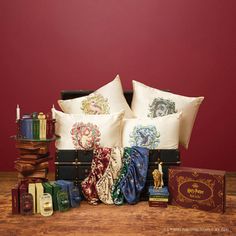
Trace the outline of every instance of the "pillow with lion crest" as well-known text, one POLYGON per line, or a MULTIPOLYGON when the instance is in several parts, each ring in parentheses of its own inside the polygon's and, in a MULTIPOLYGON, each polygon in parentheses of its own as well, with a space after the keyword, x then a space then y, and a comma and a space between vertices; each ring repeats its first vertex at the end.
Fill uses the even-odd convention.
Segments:
POLYGON ((180 143, 186 148, 188 148, 189 143, 192 131, 199 107, 204 98, 205 97, 190 97, 178 95, 173 93, 167 92, 150 87, 136 81, 133 81, 133 95, 132 106, 131 106, 133 113, 136 117, 148 117, 152 118, 164 116, 178 112, 182 112, 182 115, 180 125, 180 143))
POLYGON ((177 113, 164 117, 148 118, 124 119, 123 124, 122 143, 123 147, 129 147, 136 146, 145 147, 149 149, 177 149, 179 142, 179 130, 181 113, 177 113))
POLYGON ((67 114, 57 110, 53 108, 52 111, 55 115, 56 122, 55 127, 55 134, 61 137, 56 141, 56 149, 71 149, 88 150, 93 149, 97 147, 112 147, 121 146, 121 133, 122 123, 124 112, 114 113, 111 115, 89 115, 71 114, 67 114))
POLYGON ((63 112, 70 114, 91 114, 89 115, 110 114, 115 113, 124 110, 125 112, 125 117, 130 118, 134 116, 124 96, 122 87, 119 75, 117 75, 115 79, 87 96, 66 100, 58 100, 58 103, 63 112))

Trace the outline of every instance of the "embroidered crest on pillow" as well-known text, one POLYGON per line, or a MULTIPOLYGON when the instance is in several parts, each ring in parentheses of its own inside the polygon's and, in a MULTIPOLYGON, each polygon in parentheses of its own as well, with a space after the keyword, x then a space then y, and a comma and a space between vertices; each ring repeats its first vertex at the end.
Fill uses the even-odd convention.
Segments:
POLYGON ((129 140, 130 146, 134 146, 145 147, 151 149, 157 149, 158 145, 160 142, 160 133, 159 133, 154 125, 149 125, 145 126, 141 125, 138 125, 134 127, 130 135, 129 134, 130 139, 129 140))
POLYGON ((171 114, 176 113, 178 112, 175 107, 175 102, 174 102, 170 99, 166 99, 159 97, 158 98, 154 98, 151 104, 149 104, 149 112, 148 117, 153 118, 167 115, 171 114))
POLYGON ((85 98, 81 103, 81 110, 82 110, 84 114, 90 114, 94 115, 103 114, 110 114, 110 109, 108 99, 101 95, 102 94, 97 93, 93 93, 89 95, 85 97, 85 98))
POLYGON ((75 122, 77 123, 73 124, 71 131, 70 131, 72 139, 73 144, 75 148, 75 149, 88 150, 98 147, 100 143, 100 138, 101 134, 97 125, 91 123, 75 122))
POLYGON ((132 111, 128 104, 124 95, 122 86, 121 81, 119 75, 117 75, 114 80, 106 84, 87 96, 79 97, 71 99, 65 100, 58 100, 58 103, 63 112, 70 114, 84 114, 95 115, 110 114, 119 112, 124 109, 124 117, 129 118, 133 118, 134 116, 132 111))
POLYGON ((55 144, 57 149, 62 150, 72 149, 87 150, 93 149, 97 147, 108 147, 110 148, 120 146, 122 141, 121 136, 122 122, 124 114, 124 110, 118 113, 98 115, 67 114, 59 111, 53 108, 51 112, 54 112, 56 121, 55 128, 55 132, 60 138, 56 140, 55 144))

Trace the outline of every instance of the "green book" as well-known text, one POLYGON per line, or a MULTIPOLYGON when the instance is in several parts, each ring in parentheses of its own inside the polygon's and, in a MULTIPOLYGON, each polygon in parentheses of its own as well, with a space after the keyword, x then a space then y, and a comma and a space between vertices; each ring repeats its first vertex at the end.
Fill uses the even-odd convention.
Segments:
POLYGON ((162 195, 149 195, 150 198, 168 198, 170 196, 162 195))
POLYGON ((44 189, 44 193, 49 193, 52 197, 53 193, 53 188, 48 182, 44 182, 43 185, 44 189))
POLYGON ((162 202, 168 202, 168 198, 155 198, 149 197, 149 201, 162 202))
POLYGON ((33 118, 33 138, 35 139, 39 139, 39 135, 40 125, 39 120, 37 118, 33 118))
POLYGON ((53 205, 54 211, 59 210, 58 206, 57 195, 57 194, 60 190, 61 189, 60 186, 55 183, 55 181, 50 181, 49 183, 52 187, 52 191, 53 189, 52 193, 53 205))

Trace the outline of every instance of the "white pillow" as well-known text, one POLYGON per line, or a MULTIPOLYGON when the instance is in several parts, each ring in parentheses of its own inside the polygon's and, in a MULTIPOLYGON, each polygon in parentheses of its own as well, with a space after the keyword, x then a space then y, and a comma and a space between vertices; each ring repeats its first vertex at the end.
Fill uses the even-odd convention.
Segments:
POLYGON ((63 112, 71 114, 94 114, 92 115, 99 114, 110 114, 118 112, 124 109, 126 118, 130 118, 134 117, 132 112, 124 96, 122 87, 119 75, 117 75, 115 79, 109 83, 105 85, 89 95, 73 99, 65 100, 58 100, 58 103, 63 112))
POLYGON ((175 94, 168 92, 163 91, 147 86, 137 81, 133 81, 133 94, 132 105, 131 107, 133 112, 136 117, 154 117, 163 116, 174 113, 178 112, 182 112, 180 127, 180 143, 186 148, 188 148, 192 130, 199 107, 204 98, 205 97, 188 97, 175 94))
POLYGON ((123 124, 122 143, 123 147, 127 147, 138 146, 145 147, 151 149, 177 149, 179 142, 179 130, 181 113, 176 113, 171 115, 163 117, 151 118, 124 119, 123 124))
POLYGON ((112 147, 121 146, 121 135, 122 121, 124 112, 115 113, 110 115, 88 115, 72 114, 68 114, 52 109, 52 112, 54 112, 56 121, 55 130, 56 135, 61 136, 56 142, 56 149, 74 149, 87 150, 92 149, 99 146, 102 147, 112 147))

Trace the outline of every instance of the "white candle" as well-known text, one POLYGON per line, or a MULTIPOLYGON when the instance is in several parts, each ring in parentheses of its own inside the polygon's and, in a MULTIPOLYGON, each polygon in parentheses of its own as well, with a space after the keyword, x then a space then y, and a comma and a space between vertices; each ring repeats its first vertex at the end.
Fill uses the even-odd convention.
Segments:
POLYGON ((55 110, 54 103, 51 110, 52 112, 52 119, 55 119, 55 110))
POLYGON ((161 161, 158 165, 158 169, 161 173, 162 174, 163 174, 162 167, 162 163, 161 161))
POLYGON ((17 104, 16 113, 16 119, 19 120, 20 118, 20 109, 19 104, 17 104))
POLYGON ((161 175, 161 188, 162 188, 164 184, 163 179, 163 174, 162 167, 162 163, 161 161, 158 165, 158 170, 160 171, 161 175))

